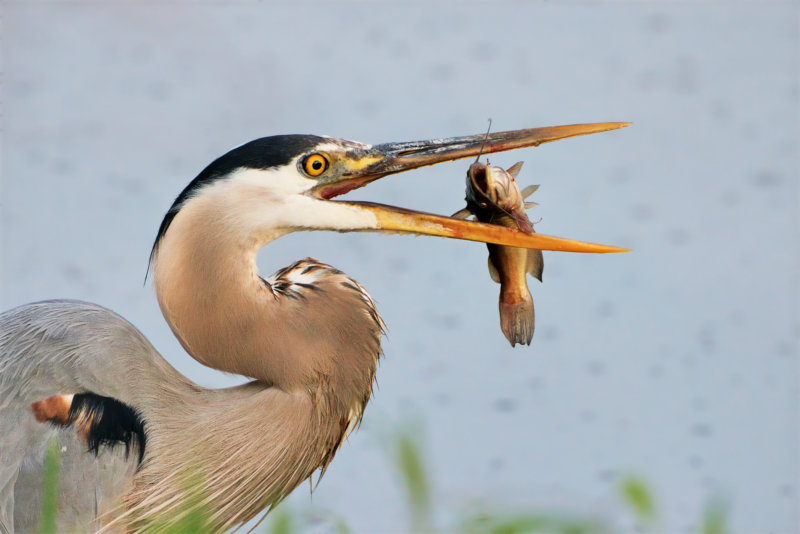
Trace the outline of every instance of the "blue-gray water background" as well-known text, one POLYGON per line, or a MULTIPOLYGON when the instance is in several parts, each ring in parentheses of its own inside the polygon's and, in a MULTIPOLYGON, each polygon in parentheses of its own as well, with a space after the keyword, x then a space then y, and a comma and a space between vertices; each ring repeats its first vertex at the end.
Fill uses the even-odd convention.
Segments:
MULTIPOLYGON (((376 390, 362 429, 337 456, 312 502, 336 511, 359 533, 404 531, 403 502, 381 449, 380 428, 413 413, 425 418, 439 524, 446 524, 475 502, 507 507, 535 505, 614 514, 613 486, 620 473, 637 472, 655 487, 664 532, 692 529, 709 494, 728 496, 734 532, 798 532, 798 492, 798 3, 787 2, 727 3, 349 2, 275 3, 3 3, 2 309, 46 298, 81 298, 110 307, 137 325, 178 369, 205 386, 226 386, 239 381, 198 365, 181 350, 161 316, 150 286, 142 287, 148 255, 161 218, 181 189, 211 160, 244 141, 278 133, 316 133, 374 143, 481 133, 491 116, 494 131, 584 122, 633 121, 627 129, 490 157, 494 165, 526 160, 519 182, 541 184, 531 216, 541 233, 629 247, 635 252, 611 257, 545 253, 544 284, 531 281, 538 325, 532 347, 510 348, 499 330, 496 286, 489 278, 484 245, 429 238, 320 233, 289 236, 261 251, 259 265, 265 275, 306 255, 333 264, 361 282, 375 298, 390 330, 376 390)), ((463 208, 464 161, 387 178, 349 196, 445 214, 463 208)), ((292 495, 293 507, 310 506, 306 487, 292 495)))

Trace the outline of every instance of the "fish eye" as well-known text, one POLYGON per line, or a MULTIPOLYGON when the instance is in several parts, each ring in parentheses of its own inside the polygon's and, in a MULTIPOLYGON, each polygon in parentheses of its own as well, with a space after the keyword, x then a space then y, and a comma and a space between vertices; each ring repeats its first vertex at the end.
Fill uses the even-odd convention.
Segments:
POLYGON ((305 158, 302 164, 304 172, 312 177, 317 177, 327 170, 329 166, 329 162, 325 157, 318 153, 314 153, 305 158))

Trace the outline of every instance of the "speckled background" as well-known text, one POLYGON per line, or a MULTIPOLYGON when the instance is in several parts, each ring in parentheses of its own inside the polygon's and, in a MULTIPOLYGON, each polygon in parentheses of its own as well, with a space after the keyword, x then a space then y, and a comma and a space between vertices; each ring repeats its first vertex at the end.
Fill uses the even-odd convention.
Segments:
MULTIPOLYGON (((661 531, 691 531, 710 495, 728 498, 733 532, 798 532, 798 4, 792 2, 718 3, 351 2, 321 3, 46 3, 3 3, 2 308, 56 296, 91 300, 114 309, 136 324, 176 367, 202 385, 225 386, 238 381, 196 364, 183 352, 161 317, 151 288, 142 286, 149 250, 163 214, 181 189, 211 160, 241 142, 276 133, 315 133, 375 143, 481 133, 491 116, 495 131, 581 122, 633 121, 631 128, 491 157, 494 165, 526 160, 519 182, 541 184, 531 216, 542 233, 634 248, 631 254, 596 257, 545 252, 544 284, 531 280, 538 320, 533 346, 511 349, 500 332, 496 304, 498 287, 489 279, 483 245, 437 239, 317 233, 291 236, 262 250, 258 263, 265 274, 309 254, 340 268, 369 288, 389 328, 377 391, 360 432, 348 441, 314 495, 313 507, 335 510, 360 534, 406 530, 404 502, 382 444, 386 429, 412 415, 425 421, 439 526, 445 528, 476 503, 506 508, 553 507, 603 515, 625 527, 614 486, 623 473, 639 473, 657 493, 661 531)), ((463 207, 464 161, 388 178, 350 196, 446 214, 463 207)), ((312 507, 307 489, 301 487, 289 500, 296 509, 312 507)))

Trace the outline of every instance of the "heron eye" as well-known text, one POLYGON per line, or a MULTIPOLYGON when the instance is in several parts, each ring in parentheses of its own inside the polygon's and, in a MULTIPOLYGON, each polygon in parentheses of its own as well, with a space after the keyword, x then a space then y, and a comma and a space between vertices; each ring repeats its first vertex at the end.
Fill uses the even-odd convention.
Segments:
POLYGON ((309 176, 314 177, 321 175, 328 168, 329 164, 326 158, 319 154, 314 153, 308 156, 303 163, 303 167, 305 171, 309 176))

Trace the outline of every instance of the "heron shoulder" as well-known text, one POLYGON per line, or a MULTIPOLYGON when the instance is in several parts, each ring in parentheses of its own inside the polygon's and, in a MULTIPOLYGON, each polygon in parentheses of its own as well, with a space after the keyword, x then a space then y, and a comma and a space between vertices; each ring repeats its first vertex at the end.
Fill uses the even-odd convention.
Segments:
POLYGON ((147 384, 164 382, 151 380, 156 376, 171 378, 179 388, 191 383, 167 363, 138 329, 115 312, 96 304, 72 300, 50 300, 23 305, 0 314, 0 406, 20 403, 26 406, 53 395, 72 394, 89 391, 118 399, 126 404, 137 405, 140 398, 159 394, 147 388, 147 384))

